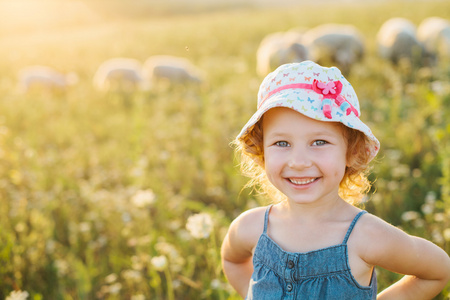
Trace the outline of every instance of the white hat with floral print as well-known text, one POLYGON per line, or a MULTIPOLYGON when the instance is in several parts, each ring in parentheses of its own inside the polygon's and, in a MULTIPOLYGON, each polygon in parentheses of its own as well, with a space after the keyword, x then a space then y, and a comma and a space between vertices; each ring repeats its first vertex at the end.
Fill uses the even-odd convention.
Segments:
POLYGON ((352 86, 343 76, 338 68, 334 67, 327 68, 319 65, 311 61, 303 61, 303 62, 282 65, 274 71, 266 76, 261 85, 258 94, 257 110, 238 135, 238 139, 247 134, 267 110, 276 107, 285 107, 290 108, 306 116, 317 120, 331 122, 340 122, 346 126, 363 132, 368 138, 367 148, 370 153, 370 159, 374 158, 379 150, 380 144, 367 125, 360 120, 360 110, 357 96, 352 86))

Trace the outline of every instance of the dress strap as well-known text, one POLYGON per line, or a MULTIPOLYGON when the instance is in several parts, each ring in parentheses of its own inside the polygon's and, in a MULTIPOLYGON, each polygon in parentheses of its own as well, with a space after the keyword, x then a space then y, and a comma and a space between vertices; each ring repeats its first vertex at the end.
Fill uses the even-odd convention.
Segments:
POLYGON ((350 225, 349 229, 348 230, 344 239, 343 244, 346 244, 351 233, 355 225, 358 220, 363 214, 367 213, 367 211, 363 210, 357 214, 350 225))
POLYGON ((266 208, 264 222, 264 229, 263 233, 267 233, 268 224, 268 220, 270 209, 271 209, 273 205, 272 204, 270 205, 266 208))

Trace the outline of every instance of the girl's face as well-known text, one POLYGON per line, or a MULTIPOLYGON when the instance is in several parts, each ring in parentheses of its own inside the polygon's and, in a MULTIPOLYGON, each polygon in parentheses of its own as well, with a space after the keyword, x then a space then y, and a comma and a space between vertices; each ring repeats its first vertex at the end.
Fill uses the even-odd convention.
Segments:
POLYGON ((292 201, 299 204, 317 203, 318 204, 328 200, 336 200, 338 196, 339 185, 345 173, 347 143, 343 135, 341 126, 334 122, 326 122, 314 120, 288 108, 273 108, 264 114, 263 123, 263 139, 265 170, 269 181, 292 201))

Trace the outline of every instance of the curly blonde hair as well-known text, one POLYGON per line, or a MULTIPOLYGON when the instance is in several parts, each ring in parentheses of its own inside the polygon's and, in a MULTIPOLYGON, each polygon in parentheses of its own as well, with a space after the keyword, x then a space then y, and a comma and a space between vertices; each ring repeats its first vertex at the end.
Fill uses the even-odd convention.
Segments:
MULTIPOLYGON (((347 151, 346 156, 348 165, 345 171, 344 176, 340 183, 339 190, 339 196, 349 203, 354 205, 359 204, 364 196, 371 189, 371 184, 367 177, 370 171, 369 163, 370 161, 370 154, 366 146, 369 142, 365 134, 339 123, 341 125, 343 134, 347 141, 347 151)), ((236 154, 240 154, 240 165, 242 173, 246 176, 251 178, 245 187, 253 188, 259 192, 268 196, 276 202, 283 201, 286 197, 271 184, 266 175, 264 168, 264 158, 263 137, 262 118, 241 137, 233 141, 236 154)))

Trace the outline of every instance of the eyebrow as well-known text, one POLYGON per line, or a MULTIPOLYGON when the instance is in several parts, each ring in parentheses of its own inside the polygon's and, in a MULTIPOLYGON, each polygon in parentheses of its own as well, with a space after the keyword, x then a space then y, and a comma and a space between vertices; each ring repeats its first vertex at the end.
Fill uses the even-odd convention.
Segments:
MULTIPOLYGON (((306 134, 309 136, 316 136, 321 137, 325 136, 326 137, 339 137, 339 134, 340 133, 329 130, 319 130, 315 131, 311 131, 306 134)), ((290 133, 280 132, 274 131, 276 132, 271 132, 266 135, 266 138, 287 138, 291 137, 291 134, 290 133)))

